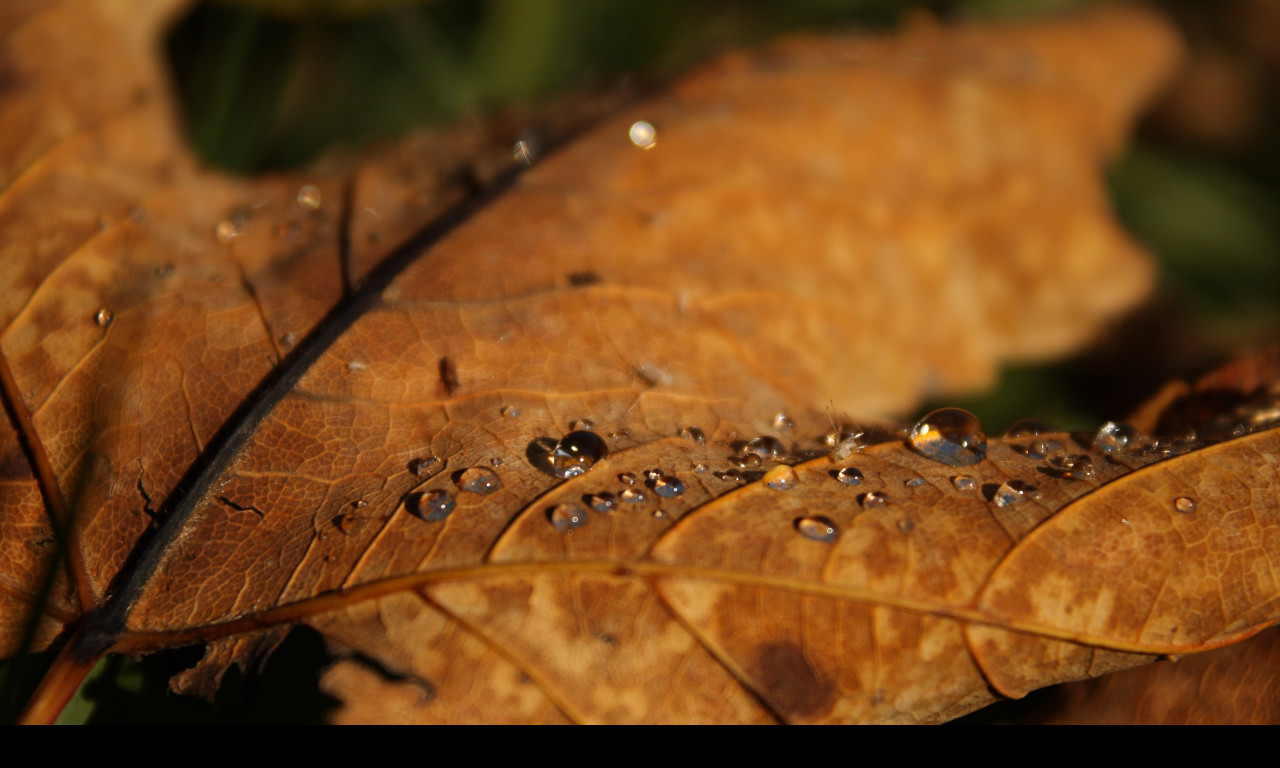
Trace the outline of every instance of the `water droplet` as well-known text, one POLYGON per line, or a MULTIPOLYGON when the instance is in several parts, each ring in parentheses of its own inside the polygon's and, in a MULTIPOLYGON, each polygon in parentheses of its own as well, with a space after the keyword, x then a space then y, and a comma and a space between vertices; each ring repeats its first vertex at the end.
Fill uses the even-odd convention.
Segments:
POLYGON ((243 226, 231 220, 225 220, 220 222, 215 226, 214 233, 218 242, 224 245, 230 244, 234 240, 243 235, 244 231, 243 226))
POLYGON ((513 145, 512 152, 512 157, 515 162, 525 166, 529 166, 533 164, 537 158, 537 152, 535 147, 530 141, 520 140, 513 145))
POLYGON ((1174 505, 1175 508, 1178 512, 1186 514, 1193 514, 1197 508, 1197 502, 1189 497, 1180 497, 1175 500, 1174 505))
POLYGON ((578 430, 565 435, 557 444, 552 454, 552 469, 555 476, 565 480, 585 473, 598 461, 604 458, 608 452, 607 446, 602 438, 590 431, 578 430))
POLYGON ((647 496, 641 489, 635 488, 627 488, 622 491, 620 495, 621 500, 628 503, 638 504, 647 501, 647 496))
POLYGON ((864 493, 860 498, 859 503, 866 509, 873 509, 886 506, 890 503, 887 494, 877 491, 864 493))
POLYGON ((1113 454, 1121 451, 1137 440, 1139 434, 1137 430, 1128 424, 1115 422, 1108 422, 1100 428, 1094 439, 1094 445, 1105 454, 1113 454))
POLYGON ((1006 507, 1028 499, 1035 498, 1037 494, 1035 487, 1020 480, 1010 480, 1000 485, 993 494, 992 501, 997 507, 1006 507))
POLYGON ((977 482, 973 477, 966 475, 958 475, 952 478, 952 483, 958 490, 965 491, 974 491, 977 487, 977 482))
POLYGON ((1095 476, 1095 469, 1091 457, 1085 454, 1070 455, 1058 456, 1051 458, 1047 461, 1049 472, 1057 477, 1075 480, 1088 480, 1095 476))
POLYGON ((1043 460, 1062 455, 1066 452, 1065 446, 1060 442, 1056 440, 1038 440, 1032 442, 1027 448, 1026 456, 1034 460, 1043 460))
POLYGON ((797 476, 793 468, 787 465, 778 465, 769 470, 764 476, 763 479, 770 488, 781 491, 787 491, 793 489, 798 482, 797 476))
POLYGON ((607 513, 617 510, 618 502, 617 498, 613 493, 603 492, 586 497, 587 502, 596 512, 607 513))
POLYGON ((706 439, 703 430, 695 426, 688 426, 681 429, 679 435, 683 438, 691 440, 700 445, 704 444, 706 439))
POLYGON ((99 309, 95 316, 95 321, 98 326, 105 328, 111 325, 114 319, 113 312, 108 308, 104 307, 99 309))
POLYGON ((633 486, 637 481, 636 474, 629 472, 619 473, 618 477, 619 481, 628 486, 633 486))
POLYGON ((590 419, 584 419, 576 419, 570 423, 569 427, 571 431, 585 431, 592 430, 596 424, 590 419))
POLYGON ((794 523, 795 528, 801 535, 813 540, 828 543, 834 542, 838 537, 839 533, 835 523, 825 517, 817 516, 797 518, 794 523))
POLYGON ((664 473, 659 469, 654 468, 654 469, 645 470, 643 474, 647 481, 654 481, 662 477, 664 473))
POLYGON ((747 481, 740 471, 733 469, 723 472, 715 474, 719 479, 739 484, 743 484, 747 481))
POLYGON ((838 481, 844 484, 854 486, 861 484, 863 477, 862 473, 858 469, 851 467, 845 467, 836 472, 835 477, 838 481))
POLYGON ((1029 437, 1056 431, 1054 427, 1043 421, 1035 419, 1022 419, 1011 426, 1005 433, 1005 437, 1012 438, 1029 437))
POLYGON ((907 534, 914 530, 914 523, 908 519, 903 519, 898 522, 897 525, 899 529, 902 533, 907 534))
POLYGON ((520 409, 516 406, 509 405, 503 407, 501 410, 501 414, 504 418, 511 419, 515 419, 519 417, 521 413, 520 409))
POLYGON ((491 469, 484 467, 472 467, 462 472, 458 479, 458 485, 462 490, 481 494, 493 493, 501 488, 501 482, 499 476, 491 469))
POLYGON ((673 475, 660 474, 657 478, 653 478, 650 482, 650 487, 660 496, 664 498, 673 498, 685 493, 685 485, 679 478, 673 475))
POLYGON ((1125 518, 1120 518, 1120 522, 1125 525, 1129 525, 1130 524, 1129 520, 1125 518))
POLYGON ((408 507, 413 514, 427 521, 439 521, 445 519, 454 510, 456 505, 453 496, 444 490, 434 490, 427 492, 415 493, 410 496, 408 507))
POLYGON ((659 508, 653 510, 651 514, 653 518, 658 519, 664 519, 667 517, 667 513, 663 509, 659 508))
POLYGON ((424 477, 434 472, 439 462, 438 458, 434 456, 430 456, 423 458, 418 458, 412 459, 409 463, 409 470, 415 475, 419 477, 424 477))
POLYGON ((762 462, 761 457, 753 453, 751 453, 738 457, 735 462, 740 469, 755 469, 761 466, 762 462))
POLYGON ((794 422, 785 412, 778 412, 772 419, 772 427, 778 431, 787 432, 794 428, 794 422))
POLYGON ((565 502, 548 509, 547 514, 548 519, 558 532, 566 532, 581 527, 588 522, 587 509, 577 502, 565 502))
POLYGON ((337 516, 333 519, 334 526, 342 533, 347 534, 352 529, 357 521, 356 515, 345 513, 337 516))
POLYGON ((656 145, 656 130, 648 121, 636 121, 630 126, 628 134, 631 142, 636 146, 646 150, 650 149, 656 145))
POLYGON ((704 463, 698 463, 694 465, 693 470, 694 472, 699 474, 704 473, 708 470, 708 466, 704 463))
POLYGON ((780 440, 770 436, 761 436, 753 439, 745 444, 740 452, 743 457, 754 455, 763 460, 775 459, 786 451, 780 440))
POLYGON ((296 197, 297 203, 313 210, 317 209, 321 206, 322 200, 322 196, 320 190, 316 187, 312 185, 304 185, 299 190, 296 197))
POLYGON ((910 435, 910 441, 915 450, 927 458, 952 466, 962 466, 975 464, 985 459, 986 445, 986 436, 977 418, 966 411, 955 408, 942 408, 929 413, 916 424, 910 435))
POLYGON ((923 478, 912 478, 904 481, 904 486, 912 488, 918 487, 926 483, 926 480, 923 478))
POLYGON ((499 457, 494 457, 490 459, 490 464, 495 467, 503 465, 503 459, 499 457))

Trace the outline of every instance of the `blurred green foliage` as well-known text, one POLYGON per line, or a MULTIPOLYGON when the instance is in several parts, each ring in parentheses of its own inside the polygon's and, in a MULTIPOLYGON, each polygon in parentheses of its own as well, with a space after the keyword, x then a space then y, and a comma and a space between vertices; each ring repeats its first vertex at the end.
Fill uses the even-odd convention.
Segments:
MULTIPOLYGON (((792 29, 892 28, 903 12, 924 7, 943 18, 1029 15, 1089 4, 1080 0, 952 0, 908 4, 886 0, 716 0, 694 4, 671 0, 458 0, 419 4, 402 0, 246 0, 198 5, 170 31, 168 49, 191 143, 209 164, 244 173, 302 165, 328 146, 386 139, 416 125, 444 123, 506 105, 534 104, 566 89, 605 86, 633 76, 657 83, 719 51, 750 44, 792 29)), ((1148 309, 1117 325, 1098 347, 1070 361, 1007 371, 995 391, 944 402, 973 410, 993 434, 1020 417, 1036 416, 1075 430, 1123 415, 1169 376, 1192 374, 1280 334, 1280 153, 1275 109, 1267 108, 1262 126, 1236 145, 1207 149, 1156 136, 1169 133, 1157 126, 1114 166, 1110 178, 1116 210, 1133 234, 1159 257, 1163 270, 1161 291, 1148 309)), ((232 673, 213 704, 165 694, 167 677, 198 660, 200 649, 171 650, 136 661, 115 657, 102 662, 63 715, 66 722, 319 722, 329 701, 316 692, 316 676, 325 656, 319 637, 303 630, 292 634, 259 679, 232 673)), ((52 657, 49 653, 0 664, 0 716, 12 720, 52 657)), ((1166 0, 1162 5, 1185 25, 1214 26, 1213 8, 1181 0, 1166 0)))

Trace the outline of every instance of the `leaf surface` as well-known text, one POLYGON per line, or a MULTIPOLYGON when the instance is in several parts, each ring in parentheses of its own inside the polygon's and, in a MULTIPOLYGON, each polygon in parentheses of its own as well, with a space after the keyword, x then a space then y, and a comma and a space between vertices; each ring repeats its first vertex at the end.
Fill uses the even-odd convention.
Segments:
MULTIPOLYGON (((339 661, 323 684, 346 701, 339 720, 680 721, 943 721, 1004 695, 1237 640, 1274 621, 1276 435, 1267 431, 1152 465, 1149 453, 1108 455, 1068 434, 1047 435, 1098 468, 1090 480, 1058 478, 1027 457, 1027 440, 992 440, 985 462, 958 470, 917 454, 891 434, 841 465, 828 458, 823 401, 871 418, 908 407, 924 393, 982 385, 1000 360, 1053 355, 1079 345, 1148 290, 1152 269, 1111 220, 1097 174, 1177 48, 1161 25, 1132 11, 1110 11, 1072 22, 945 30, 923 24, 892 40, 803 38, 713 63, 651 100, 621 110, 515 179, 501 170, 486 135, 440 135, 349 165, 273 179, 231 180, 196 167, 175 137, 147 39, 103 6, 89 5, 112 32, 102 57, 134 66, 82 113, 40 114, 69 73, 32 68, 32 86, 4 106, 37 126, 6 149, 3 362, 14 436, 6 446, 4 647, 17 649, 30 606, 42 606, 41 643, 74 624, 81 656, 210 641, 207 658, 174 684, 208 693, 229 664, 259 659, 292 624, 305 623, 398 677, 390 681, 360 660, 339 661), (546 473, 537 454, 587 418, 609 451, 577 478, 546 473), (628 472, 649 500, 566 522, 563 505, 622 489, 628 472), (767 433, 783 450, 739 482, 730 473, 745 441, 767 433), (413 513, 421 493, 448 492, 457 506, 440 521, 413 513), (40 582, 57 530, 68 555, 45 602, 40 582), (681 479, 685 491, 667 499, 644 481, 652 468, 681 479), (479 467, 496 473, 501 487, 473 493, 461 473, 479 467), (1016 504, 993 503, 1010 480, 1037 486, 1016 504), (657 142, 645 150, 628 139, 638 120, 653 125, 657 142), (803 536, 805 519, 829 521, 834 542, 803 536), (856 489, 830 476, 850 462, 864 474, 856 489), (1172 508, 1184 496, 1198 502, 1191 516, 1172 508)), ((85 11, 75 3, 16 24, 5 38, 20 49, 59 34, 57 14, 85 11)))

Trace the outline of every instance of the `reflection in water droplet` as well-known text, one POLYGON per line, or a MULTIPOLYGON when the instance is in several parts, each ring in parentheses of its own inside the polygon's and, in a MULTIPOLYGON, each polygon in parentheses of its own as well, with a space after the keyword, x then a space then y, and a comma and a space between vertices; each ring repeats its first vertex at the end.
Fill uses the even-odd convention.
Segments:
POLYGON ((1107 454, 1114 454, 1125 449, 1139 437, 1138 431, 1128 424, 1116 422, 1108 422, 1100 428, 1094 440, 1095 447, 1107 454))
POLYGON ((1186 514, 1193 514, 1197 508, 1197 502, 1189 497, 1180 497, 1175 500, 1174 505, 1175 508, 1178 512, 1186 514))
POLYGON ((515 406, 508 405, 503 407, 501 411, 502 416, 508 419, 515 419, 519 417, 521 413, 520 409, 515 406))
POLYGON ((602 493, 594 494, 587 497, 587 501, 596 512, 607 513, 614 511, 618 505, 618 499, 613 493, 603 492, 602 493))
POLYGON ((577 502, 565 502, 548 509, 547 514, 548 519, 557 531, 564 532, 579 528, 587 523, 587 509, 577 502))
POLYGON ((565 479, 585 474, 596 462, 607 456, 608 450, 602 438, 592 432, 580 430, 571 432, 563 437, 557 444, 552 455, 552 470, 556 477, 565 479))
POLYGON ((660 496, 664 498, 673 498, 685 493, 685 485, 679 478, 674 475, 662 474, 651 480, 650 487, 660 496))
POLYGON ((793 421, 785 412, 779 412, 772 418, 772 425, 774 429, 784 432, 790 431, 795 426, 793 421))
POLYGON ((635 488, 627 488, 621 492, 620 497, 623 502, 638 504, 647 501, 647 496, 642 489, 635 488))
POLYGON ((322 198, 320 190, 316 187, 312 185, 304 185, 299 190, 296 197, 298 204, 313 210, 317 209, 321 206, 322 198))
POLYGON ((104 328, 110 326, 114 318, 113 312, 108 308, 104 307, 99 309, 95 316, 95 321, 97 325, 104 328))
POLYGON ((680 430, 680 437, 691 440, 700 445, 704 444, 706 439, 703 430, 696 426, 686 426, 680 430))
POLYGON ((1037 436, 1044 433, 1048 433, 1056 431, 1054 427, 1043 421, 1035 419, 1022 419, 1011 426, 1005 433, 1005 437, 1013 438, 1037 436))
POLYGON ((1028 499, 1035 498, 1037 494, 1035 487, 1020 480, 1010 480, 1000 485, 995 492, 992 499, 992 503, 999 507, 1006 507, 1028 499))
POLYGON ((862 473, 858 469, 851 467, 846 467, 839 470, 835 476, 838 481, 844 484, 855 486, 861 484, 863 477, 862 473))
POLYGON ((445 519, 454 510, 456 505, 453 496, 446 491, 437 489, 432 491, 412 494, 409 499, 408 509, 415 515, 427 521, 439 521, 445 519))
POLYGON ((1070 455, 1058 456, 1048 459, 1047 464, 1049 473, 1061 478, 1076 480, 1088 480, 1095 476, 1095 468, 1090 456, 1083 454, 1070 455))
POLYGON ((219 243, 226 245, 231 243, 235 239, 243 235, 244 231, 242 226, 231 220, 225 220, 218 223, 215 227, 214 234, 219 243))
POLYGON ((481 494, 493 493, 501 488, 501 481, 496 472, 486 467, 472 467, 462 472, 458 479, 458 485, 462 490, 481 494))
POLYGON ((985 459, 986 447, 986 436, 976 417, 966 411, 956 408, 942 408, 929 413, 916 424, 910 435, 910 441, 915 450, 927 458, 952 466, 962 466, 975 464, 985 459))
POLYGON ((761 436, 753 439, 744 445, 740 453, 745 458, 752 455, 764 460, 774 459, 784 453, 784 447, 780 441, 770 436, 761 436))
POLYGON ((778 465, 769 470, 764 476, 763 479, 770 488, 781 491, 788 491, 795 487, 798 481, 797 476, 793 468, 787 465, 778 465))
POLYGON ((863 494, 860 498, 860 504, 866 509, 873 509, 883 507, 890 503, 887 494, 878 491, 874 491, 863 494))
POLYGON ((828 543, 834 542, 838 537, 839 533, 835 523, 825 517, 819 516, 797 518, 794 522, 795 528, 799 533, 807 538, 817 541, 828 543))
POLYGON ((630 472, 619 473, 618 477, 619 481, 626 485, 631 486, 635 485, 637 479, 635 474, 630 472))
POLYGON ((429 456, 424 458, 415 458, 409 462, 409 470, 416 476, 423 477, 428 475, 435 471, 439 462, 438 458, 434 456, 429 456))
POLYGON ((534 146, 529 141, 519 140, 513 145, 512 152, 512 157, 515 162, 525 166, 530 166, 537 158, 537 153, 534 146))
POLYGON ((656 130, 648 121, 636 121, 629 127, 629 139, 636 146, 647 150, 652 148, 656 143, 656 130))
POLYGON ((958 475, 952 478, 952 483, 958 490, 965 491, 973 491, 979 486, 973 477, 966 475, 958 475))

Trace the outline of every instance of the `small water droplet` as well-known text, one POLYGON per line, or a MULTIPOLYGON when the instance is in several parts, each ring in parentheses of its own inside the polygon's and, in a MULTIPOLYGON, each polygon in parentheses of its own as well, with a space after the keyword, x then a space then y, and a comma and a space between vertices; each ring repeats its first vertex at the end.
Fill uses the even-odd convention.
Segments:
POLYGON ((851 467, 846 467, 837 471, 835 477, 838 481, 844 484, 853 486, 860 485, 863 479, 863 475, 858 469, 851 467))
POLYGON ((515 419, 519 417, 521 413, 520 409, 516 406, 509 405, 503 407, 501 410, 501 414, 504 418, 511 419, 515 419))
POLYGON ((623 501, 629 503, 638 504, 647 501, 647 496, 641 489, 635 488, 627 488, 622 491, 619 497, 623 501))
POLYGON ((1125 518, 1120 518, 1120 522, 1125 525, 1129 525, 1130 524, 1129 520, 1125 518))
POLYGON ((1036 487, 1019 480, 1010 480, 1000 485, 996 490, 992 498, 992 503, 999 507, 1005 507, 1036 497, 1036 487))
POLYGON ((570 423, 569 427, 571 431, 588 431, 594 429, 595 425, 593 420, 584 418, 575 420, 570 423))
POLYGON ((897 525, 899 529, 902 533, 907 534, 914 530, 914 522, 908 519, 903 519, 898 522, 897 525))
POLYGON ((428 492, 416 493, 410 496, 408 508, 413 514, 427 521, 439 521, 445 519, 454 510, 456 505, 453 496, 446 491, 437 489, 428 492))
POLYGON ((772 419, 772 427, 778 431, 787 432, 794 428, 794 422, 785 412, 778 412, 772 419))
POLYGON ((628 134, 630 141, 639 148, 647 150, 656 145, 656 130, 648 121, 636 121, 630 126, 628 134))
POLYGON ((462 490, 481 494, 493 493, 501 488, 501 481, 496 472, 486 467, 472 467, 462 472, 458 479, 458 485, 462 490))
POLYGON ((603 513, 608 513, 616 510, 618 503, 618 499, 613 493, 607 492, 603 492, 586 497, 587 502, 595 511, 603 513))
POLYGON ((686 426, 680 430, 680 437, 691 440, 700 445, 704 444, 706 439, 703 430, 696 426, 686 426))
POLYGON ((860 498, 859 503, 866 509, 873 509, 886 506, 890 503, 887 494, 877 491, 864 493, 860 498))
POLYGON ((651 515, 656 519, 664 519, 667 517, 667 513, 663 509, 659 508, 652 511, 651 515))
POLYGON ((735 461, 736 465, 742 469, 755 469, 761 466, 763 462, 760 456, 750 453, 739 457, 735 461))
POLYGON ((95 321, 98 326, 105 328, 111 325, 114 319, 114 313, 108 308, 104 307, 99 309, 95 316, 95 321))
POLYGON ((794 527, 801 535, 813 540, 828 543, 834 542, 838 538, 839 532, 834 522, 825 517, 820 516, 801 517, 794 521, 794 527))
POLYGON ((530 141, 520 140, 513 145, 512 152, 512 157, 515 162, 525 166, 529 166, 533 164, 537 158, 537 152, 536 148, 530 141))
POLYGON ((490 464, 495 467, 503 465, 503 459, 499 457, 494 457, 490 459, 490 464))
POLYGON ((1056 431, 1054 427, 1043 421, 1036 419, 1022 419, 1011 426, 1005 433, 1005 437, 1010 438, 1030 437, 1052 432, 1056 431))
POLYGON ((753 439, 745 444, 740 452, 744 458, 753 455, 763 460, 767 460, 776 458, 784 453, 785 449, 780 440, 770 436, 761 436, 753 439))
POLYGON ((1026 455, 1033 460, 1043 460, 1062 455, 1066 452, 1065 446, 1060 442, 1056 440, 1037 440, 1028 445, 1026 455))
POLYGON ((566 479, 584 474, 598 461, 604 458, 608 452, 607 446, 602 438, 590 431, 578 430, 565 435, 557 444, 552 454, 552 470, 556 477, 566 479))
POLYGON ((1095 476, 1095 468, 1090 456, 1083 454, 1076 454, 1052 457, 1046 462, 1050 473, 1061 478, 1076 480, 1088 480, 1095 476))
POLYGON ((708 466, 704 463, 698 463, 693 466, 693 471, 700 474, 708 471, 708 466))
POLYGON ((428 457, 412 459, 409 463, 409 470, 415 475, 421 477, 428 475, 435 471, 440 459, 434 456, 428 456, 428 457))
POLYGON ((716 477, 722 480, 739 484, 743 484, 747 481, 740 471, 735 469, 731 469, 724 472, 716 473, 716 477))
POLYGON ((576 502, 565 502, 548 509, 547 514, 548 519, 557 531, 564 532, 579 528, 586 524, 588 520, 586 508, 576 502))
POLYGON ((912 488, 918 487, 926 483, 926 480, 923 478, 912 478, 904 481, 904 486, 912 488))
POLYGON ((787 465, 778 465, 769 470, 764 476, 763 479, 770 488, 781 491, 788 491, 795 487, 798 482, 797 476, 793 468, 787 465))
POLYGON ((637 482, 637 478, 635 474, 630 472, 619 473, 618 477, 619 481, 628 486, 633 486, 637 482))
POLYGON ((685 485, 676 475, 661 474, 657 477, 650 480, 650 486, 658 495, 664 498, 673 498, 685 493, 685 485))
POLYGON ((243 226, 231 220, 225 220, 220 222, 215 226, 214 233, 218 242, 224 245, 230 244, 234 240, 243 235, 244 231, 243 226))
POLYGON ((942 408, 929 413, 916 424, 910 435, 910 441, 915 450, 925 457, 954 467, 976 464, 985 458, 986 448, 986 436, 977 418, 966 411, 956 408, 942 408))
POLYGON ((1189 497, 1180 497, 1175 500, 1174 505, 1175 508, 1178 512, 1186 514, 1193 514, 1197 508, 1197 502, 1189 497))
POLYGON ((643 473, 647 481, 654 481, 662 477, 664 473, 659 469, 654 468, 654 469, 645 470, 643 473))
POLYGON ((952 478, 953 485, 960 491, 973 491, 979 486, 973 477, 966 475, 958 475, 952 478))
POLYGON ((1128 424, 1116 422, 1108 422, 1100 428, 1094 439, 1094 446, 1104 453, 1111 454, 1119 452, 1131 446, 1139 437, 1138 431, 1128 424))
POLYGON ((304 185, 299 190, 296 197, 297 203, 313 210, 317 209, 321 206, 322 200, 322 196, 320 190, 316 187, 312 185, 304 185))

